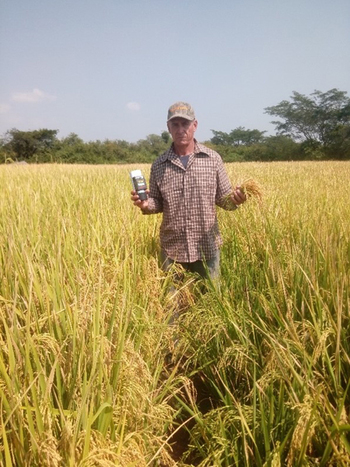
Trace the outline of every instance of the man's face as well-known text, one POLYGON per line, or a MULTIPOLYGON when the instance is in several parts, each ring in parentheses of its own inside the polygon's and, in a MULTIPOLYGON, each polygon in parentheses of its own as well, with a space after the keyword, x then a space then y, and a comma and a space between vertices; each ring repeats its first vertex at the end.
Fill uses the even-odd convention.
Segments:
POLYGON ((195 130, 196 132, 198 122, 195 120, 191 121, 180 117, 176 117, 168 122, 168 129, 176 146, 177 145, 183 146, 188 144, 193 141, 195 130))

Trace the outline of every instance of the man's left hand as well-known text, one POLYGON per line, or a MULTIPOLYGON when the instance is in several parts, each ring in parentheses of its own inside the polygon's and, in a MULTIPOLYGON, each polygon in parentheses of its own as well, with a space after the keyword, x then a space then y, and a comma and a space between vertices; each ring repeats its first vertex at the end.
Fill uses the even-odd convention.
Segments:
POLYGON ((247 198, 245 193, 242 191, 240 186, 236 186, 232 194, 232 200, 236 206, 238 206, 242 204, 246 201, 247 198))

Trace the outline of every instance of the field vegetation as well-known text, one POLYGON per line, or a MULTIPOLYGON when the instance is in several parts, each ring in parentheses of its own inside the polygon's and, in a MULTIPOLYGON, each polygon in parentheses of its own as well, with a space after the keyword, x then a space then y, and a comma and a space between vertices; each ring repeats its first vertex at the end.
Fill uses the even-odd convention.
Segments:
MULTIPOLYGON (((129 165, 0 165, 0 465, 21 467, 154 466, 249 467, 348 466, 350 462, 350 322, 349 305, 350 162, 342 161, 309 162, 233 163, 226 166, 233 184, 252 177, 263 189, 262 201, 253 197, 236 212, 217 211, 224 240, 220 289, 208 283, 206 294, 192 275, 185 275, 174 297, 167 293, 169 282, 158 266, 158 234, 161 216, 143 216, 130 200, 129 165), (175 306, 183 311, 176 325, 167 323, 175 306)), ((148 178, 150 165, 132 166, 142 169, 148 178)))

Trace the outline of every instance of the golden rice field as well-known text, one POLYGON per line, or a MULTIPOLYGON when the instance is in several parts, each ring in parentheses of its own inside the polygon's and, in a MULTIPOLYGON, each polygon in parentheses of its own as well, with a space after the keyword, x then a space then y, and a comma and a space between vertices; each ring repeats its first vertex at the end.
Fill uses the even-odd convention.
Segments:
MULTIPOLYGON (((252 177, 264 191, 262 203, 253 197, 236 212, 218 211, 223 240, 220 290, 209 284, 205 294, 191 275, 185 276, 175 297, 169 297, 167 286, 171 278, 165 278, 158 265, 158 232, 161 216, 143 216, 130 202, 129 166, 2 165, 0 173, 0 466, 60 467, 239 466, 247 467, 350 466, 350 325, 349 304, 350 162, 228 163, 227 169, 234 184, 252 177), (183 310, 176 325, 170 326, 168 322, 174 303, 183 310)), ((149 165, 139 167, 149 176, 149 165)))

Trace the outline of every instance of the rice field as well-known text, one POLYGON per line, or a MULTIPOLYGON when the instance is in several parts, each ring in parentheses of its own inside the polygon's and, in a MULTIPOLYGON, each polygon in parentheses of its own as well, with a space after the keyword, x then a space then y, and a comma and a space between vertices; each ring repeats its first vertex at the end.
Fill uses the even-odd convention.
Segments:
POLYGON ((223 239, 220 289, 209 283, 205 294, 194 276, 185 275, 174 297, 168 294, 170 278, 164 276, 158 265, 160 215, 144 216, 131 204, 129 170, 141 167, 148 179, 150 166, 0 165, 0 465, 22 467, 110 467, 192 466, 211 467, 350 466, 350 279, 350 162, 280 162, 226 164, 233 185, 252 177, 263 189, 263 200, 252 197, 236 212, 217 211, 223 239), (168 323, 175 306, 181 313, 175 326, 168 323))

